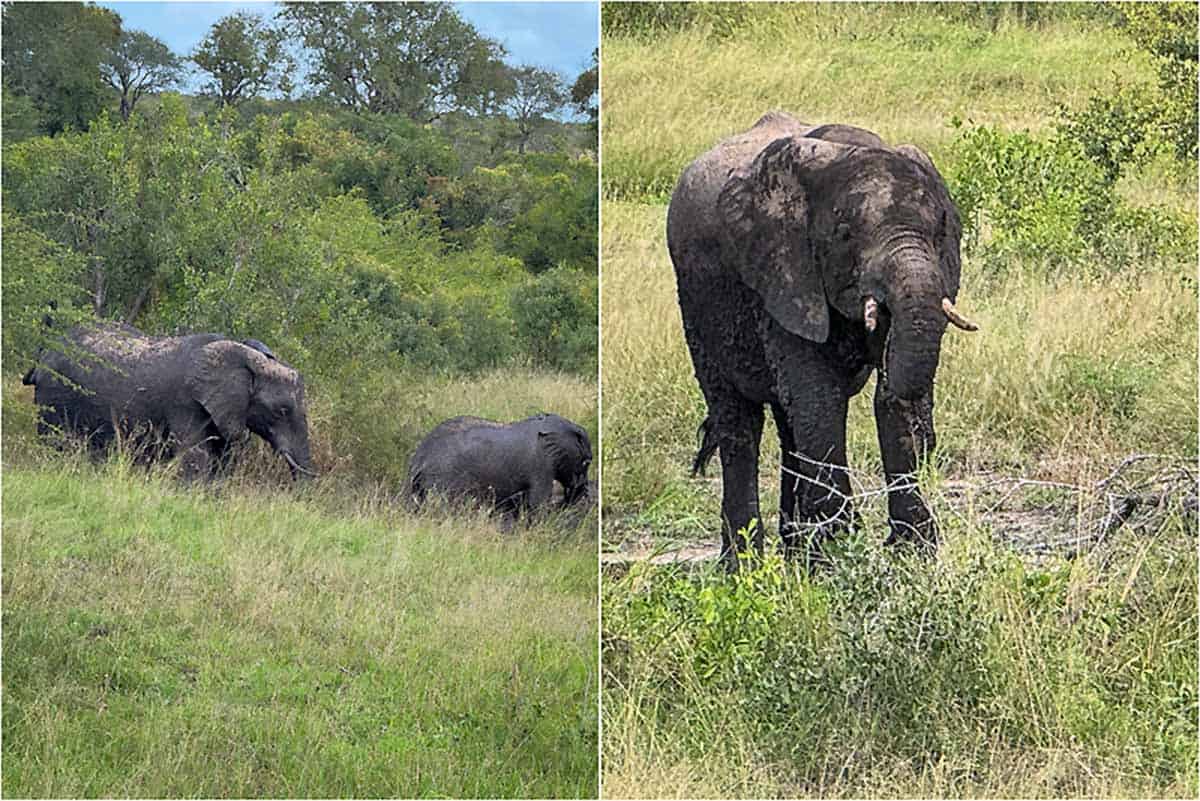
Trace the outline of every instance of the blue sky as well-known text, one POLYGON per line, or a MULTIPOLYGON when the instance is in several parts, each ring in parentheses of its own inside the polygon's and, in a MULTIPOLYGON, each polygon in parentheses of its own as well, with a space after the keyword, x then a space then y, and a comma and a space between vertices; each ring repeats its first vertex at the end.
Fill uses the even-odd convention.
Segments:
MULTIPOLYGON (((570 82, 591 64, 591 54, 598 42, 598 2, 455 2, 456 9, 483 34, 502 43, 510 53, 507 60, 510 64, 530 64, 558 71, 570 82)), ((122 17, 125 27, 143 30, 163 41, 177 54, 188 55, 216 20, 238 10, 247 9, 270 17, 276 8, 275 3, 231 2, 100 2, 99 5, 115 10, 122 17)))

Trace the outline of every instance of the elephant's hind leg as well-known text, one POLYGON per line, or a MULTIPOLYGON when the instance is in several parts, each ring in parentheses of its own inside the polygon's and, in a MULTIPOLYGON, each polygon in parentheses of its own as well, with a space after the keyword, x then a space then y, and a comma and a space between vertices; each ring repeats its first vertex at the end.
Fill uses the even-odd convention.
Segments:
POLYGON ((756 553, 761 553, 763 546, 763 530, 759 507, 758 478, 758 458, 764 415, 762 406, 736 396, 727 396, 716 402, 709 401, 710 416, 718 445, 722 468, 722 559, 728 571, 736 571, 738 564, 738 554, 744 551, 748 540, 756 553))

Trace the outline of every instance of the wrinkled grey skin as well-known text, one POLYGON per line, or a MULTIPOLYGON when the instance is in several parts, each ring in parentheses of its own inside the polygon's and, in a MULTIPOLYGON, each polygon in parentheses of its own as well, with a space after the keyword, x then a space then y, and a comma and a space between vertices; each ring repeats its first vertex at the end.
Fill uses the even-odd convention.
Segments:
POLYGON ((293 474, 312 473, 303 380, 297 371, 275 358, 267 347, 254 339, 241 344, 214 333, 174 337, 150 337, 126 325, 106 324, 72 330, 62 351, 45 351, 23 382, 35 386, 35 401, 40 407, 39 433, 45 435, 58 430, 86 435, 93 451, 104 450, 119 434, 143 445, 146 456, 179 457, 184 478, 209 478, 228 463, 231 446, 250 431, 264 439, 287 461, 293 474))
POLYGON ((420 505, 431 492, 442 494, 454 501, 468 500, 491 506, 509 522, 551 504, 557 481, 562 487, 561 507, 565 508, 586 499, 592 452, 587 432, 574 423, 554 414, 541 414, 518 422, 504 424, 476 417, 459 417, 443 422, 425 437, 414 452, 409 464, 409 493, 414 503, 420 505))
POLYGON ((765 406, 770 408, 778 427, 783 454, 780 531, 787 550, 803 549, 810 559, 821 561, 820 542, 854 522, 846 463, 847 401, 862 389, 873 370, 879 370, 874 406, 881 452, 889 486, 890 543, 910 539, 930 547, 936 544, 936 527, 924 499, 908 479, 934 445, 933 386, 946 319, 941 299, 955 300, 960 285, 959 217, 939 174, 926 154, 911 146, 890 147, 870 131, 843 125, 811 126, 778 112, 765 115, 751 130, 721 142, 686 168, 673 194, 668 215, 668 245, 676 273, 685 334, 708 410, 695 472, 719 449, 723 472, 723 556, 729 569, 736 568, 737 531, 747 529, 756 548, 762 547, 759 504, 756 474, 765 406), (877 325, 868 331, 865 308, 867 298, 878 304, 877 325))

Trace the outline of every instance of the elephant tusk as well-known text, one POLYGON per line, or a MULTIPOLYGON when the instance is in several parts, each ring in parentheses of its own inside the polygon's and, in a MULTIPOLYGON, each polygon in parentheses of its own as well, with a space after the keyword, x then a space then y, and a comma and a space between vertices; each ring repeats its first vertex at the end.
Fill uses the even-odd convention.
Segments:
POLYGON ((955 308, 953 303, 949 297, 944 297, 942 301, 942 310, 949 321, 958 328, 965 331, 978 331, 978 325, 961 315, 955 308))
POLYGON ((311 477, 318 477, 317 473, 302 466, 292 457, 290 453, 283 452, 283 456, 291 468, 295 470, 311 477))
POLYGON ((874 332, 877 326, 878 318, 878 302, 873 298, 869 297, 864 300, 864 321, 866 329, 869 333, 874 332))

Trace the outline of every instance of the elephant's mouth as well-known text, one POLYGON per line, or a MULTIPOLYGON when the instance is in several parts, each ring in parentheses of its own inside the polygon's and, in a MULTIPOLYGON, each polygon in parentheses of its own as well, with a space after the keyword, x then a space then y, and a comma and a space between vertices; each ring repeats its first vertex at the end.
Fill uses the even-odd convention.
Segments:
POLYGON ((888 372, 888 359, 892 345, 893 334, 892 315, 886 304, 868 298, 864 306, 864 321, 866 350, 868 364, 878 368, 880 379, 886 383, 888 372))

